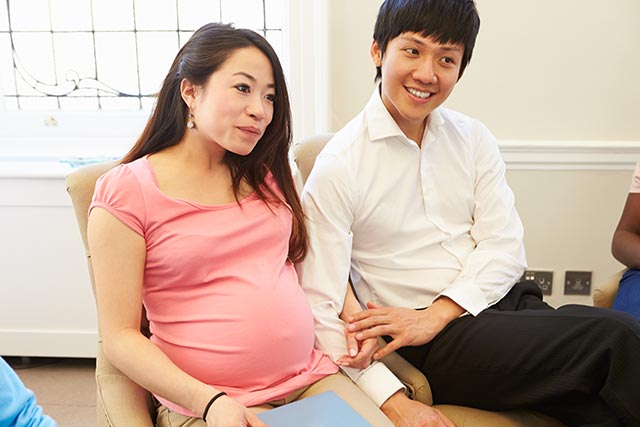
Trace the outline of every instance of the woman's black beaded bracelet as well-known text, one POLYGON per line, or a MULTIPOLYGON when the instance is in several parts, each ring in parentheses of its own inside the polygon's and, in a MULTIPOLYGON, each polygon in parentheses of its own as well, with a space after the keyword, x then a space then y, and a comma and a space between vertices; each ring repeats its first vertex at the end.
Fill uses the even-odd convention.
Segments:
POLYGON ((219 398, 225 395, 227 395, 228 394, 224 392, 220 392, 218 393, 212 397, 205 407, 202 415, 202 419, 206 422, 206 416, 211 405, 219 398))

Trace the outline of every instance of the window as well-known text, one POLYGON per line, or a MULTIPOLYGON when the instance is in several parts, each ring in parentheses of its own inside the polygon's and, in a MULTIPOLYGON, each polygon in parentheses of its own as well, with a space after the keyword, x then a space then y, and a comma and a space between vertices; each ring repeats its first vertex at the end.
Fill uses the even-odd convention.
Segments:
POLYGON ((125 153, 143 128, 153 101, 149 95, 158 90, 171 61, 191 32, 205 22, 215 21, 232 22, 238 27, 252 28, 266 36, 280 57, 287 80, 292 107, 294 139, 328 131, 329 115, 328 1, 324 0, 305 1, 299 0, 0 0, 0 159, 21 157, 116 156, 125 153))
POLYGON ((236 26, 256 30, 268 39, 281 57, 285 56, 282 33, 284 0, 4 0, 0 5, 0 57, 11 59, 2 62, 0 70, 5 108, 9 110, 119 110, 126 111, 150 109, 153 99, 178 49, 198 27, 208 22, 233 22, 236 26))

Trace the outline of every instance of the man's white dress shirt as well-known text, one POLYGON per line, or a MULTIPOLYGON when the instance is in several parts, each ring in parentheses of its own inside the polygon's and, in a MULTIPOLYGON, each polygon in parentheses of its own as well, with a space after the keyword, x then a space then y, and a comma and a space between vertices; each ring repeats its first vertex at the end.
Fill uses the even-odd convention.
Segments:
MULTIPOLYGON (((522 275, 526 266, 522 225, 514 206, 514 196, 505 179, 505 168, 495 138, 480 121, 440 107, 430 113, 420 146, 405 136, 385 107, 376 89, 363 111, 335 135, 319 155, 303 190, 302 203, 307 218, 311 244, 308 256, 298 269, 301 283, 309 299, 316 321, 316 339, 318 347, 336 359, 347 353, 343 322, 338 317, 342 309, 349 276, 361 305, 369 301, 388 306, 419 308, 428 307, 438 296, 447 296, 474 316, 499 301, 522 275)), ((375 362, 365 370, 346 368, 347 374, 379 405, 403 386, 382 363, 375 362)))

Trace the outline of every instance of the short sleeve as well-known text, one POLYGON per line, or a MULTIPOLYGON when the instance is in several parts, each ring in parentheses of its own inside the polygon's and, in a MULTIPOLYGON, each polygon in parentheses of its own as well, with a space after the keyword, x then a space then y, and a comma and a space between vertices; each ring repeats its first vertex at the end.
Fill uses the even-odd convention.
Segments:
POLYGON ((92 202, 89 208, 89 215, 95 207, 104 208, 118 219, 137 233, 144 236, 146 211, 143 194, 138 178, 127 164, 118 166, 104 174, 97 180, 93 197, 92 202))

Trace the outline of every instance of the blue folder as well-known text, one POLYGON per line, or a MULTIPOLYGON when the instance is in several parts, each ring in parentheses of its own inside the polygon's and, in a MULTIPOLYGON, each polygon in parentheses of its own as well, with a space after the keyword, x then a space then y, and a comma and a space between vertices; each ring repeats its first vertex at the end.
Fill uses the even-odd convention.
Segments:
POLYGON ((372 427, 367 421, 334 392, 328 391, 320 394, 308 397, 270 410, 258 414, 258 417, 270 427, 372 427))

